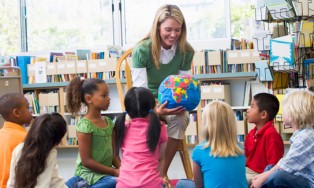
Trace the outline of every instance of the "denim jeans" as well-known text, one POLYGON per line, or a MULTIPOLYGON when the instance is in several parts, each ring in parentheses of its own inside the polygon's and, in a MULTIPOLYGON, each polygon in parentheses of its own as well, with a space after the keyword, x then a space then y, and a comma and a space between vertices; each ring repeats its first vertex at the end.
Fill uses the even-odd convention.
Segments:
POLYGON ((180 179, 176 185, 176 188, 195 188, 195 184, 192 180, 186 179, 180 179))
POLYGON ((94 188, 104 188, 102 187, 111 188, 115 188, 116 186, 116 177, 107 175, 108 176, 105 176, 99 180, 94 184, 90 186, 88 184, 84 179, 78 176, 75 176, 71 178, 65 183, 68 187, 69 188, 89 188, 87 187, 94 188))
POLYGON ((67 181, 64 183, 66 184, 68 188, 88 188, 89 186, 87 182, 82 178, 78 176, 74 176, 67 181))
POLYGON ((297 176, 285 171, 286 170, 279 169, 277 170, 276 170, 269 176, 267 180, 262 186, 262 188, 302 188, 310 188, 309 180, 301 176, 297 176))
POLYGON ((264 172, 271 170, 274 166, 275 165, 267 165, 264 170, 264 172))

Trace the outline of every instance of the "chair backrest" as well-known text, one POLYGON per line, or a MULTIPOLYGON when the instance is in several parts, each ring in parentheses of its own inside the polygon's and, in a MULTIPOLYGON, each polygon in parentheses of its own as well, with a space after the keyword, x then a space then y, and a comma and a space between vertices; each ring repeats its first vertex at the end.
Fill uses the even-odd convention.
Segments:
POLYGON ((129 64, 131 60, 129 58, 132 52, 132 48, 130 49, 129 49, 119 58, 117 62, 115 74, 116 82, 117 87, 120 100, 121 108, 125 112, 124 101, 125 92, 123 92, 122 81, 123 81, 121 77, 121 71, 125 71, 125 75, 124 73, 125 79, 125 91, 126 91, 132 87, 132 78, 130 64, 129 64))

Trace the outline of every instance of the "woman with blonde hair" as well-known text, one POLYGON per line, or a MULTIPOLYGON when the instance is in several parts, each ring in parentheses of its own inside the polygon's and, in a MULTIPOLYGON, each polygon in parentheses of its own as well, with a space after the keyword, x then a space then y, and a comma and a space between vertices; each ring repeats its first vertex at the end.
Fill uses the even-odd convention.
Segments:
MULTIPOLYGON (((171 75, 186 74, 190 72, 194 51, 190 44, 187 41, 187 34, 186 23, 183 15, 178 6, 166 4, 160 7, 157 11, 150 31, 147 36, 143 39, 133 48, 132 55, 132 72, 133 86, 140 87, 146 87, 152 92, 155 98, 157 98, 158 89, 160 84, 167 76, 171 75)), ((164 167, 161 173, 167 184, 168 182, 167 171, 180 143, 181 140, 185 138, 185 131, 189 121, 189 116, 187 111, 181 107, 170 109, 166 108, 166 103, 159 105, 156 111, 167 124, 168 138, 164 167)))
POLYGON ((193 151, 192 157, 193 161, 193 167, 195 187, 203 187, 208 188, 212 187, 237 188, 244 188, 248 186, 245 175, 245 156, 241 145, 237 140, 236 120, 232 109, 227 103, 220 101, 213 101, 206 105, 202 114, 202 135, 205 140, 201 144, 197 145, 193 151))

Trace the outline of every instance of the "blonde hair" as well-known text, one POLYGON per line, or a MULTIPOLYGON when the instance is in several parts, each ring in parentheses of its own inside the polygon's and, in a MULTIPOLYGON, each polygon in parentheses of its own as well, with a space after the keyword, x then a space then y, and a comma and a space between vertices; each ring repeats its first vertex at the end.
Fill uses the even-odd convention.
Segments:
POLYGON ((232 108, 227 103, 219 101, 213 101, 205 106, 204 110, 202 114, 202 131, 203 135, 206 140, 204 147, 205 148, 211 147, 210 155, 217 157, 227 157, 231 156, 234 157, 243 154, 243 150, 239 146, 237 139, 237 135, 236 122, 234 114, 232 108))
POLYGON ((282 102, 283 112, 288 118, 289 120, 295 124, 297 129, 310 128, 314 128, 314 95, 312 92, 304 90, 300 90, 302 91, 295 91, 287 94, 284 98, 282 102))
POLYGON ((178 39, 178 46, 181 53, 185 53, 185 52, 189 51, 193 52, 194 51, 192 47, 187 43, 187 34, 186 23, 183 15, 179 7, 175 5, 171 5, 167 4, 162 6, 157 10, 150 32, 149 31, 148 35, 142 40, 151 39, 152 42, 151 51, 153 62, 156 68, 159 69, 159 62, 161 47, 161 40, 159 32, 159 30, 161 23, 165 22, 168 18, 172 18, 174 19, 181 24, 181 34, 179 38, 178 39))

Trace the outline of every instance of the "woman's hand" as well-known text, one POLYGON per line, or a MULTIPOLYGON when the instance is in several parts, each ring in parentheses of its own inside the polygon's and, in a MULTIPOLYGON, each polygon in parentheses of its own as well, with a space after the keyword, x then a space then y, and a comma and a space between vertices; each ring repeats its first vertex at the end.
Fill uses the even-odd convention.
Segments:
POLYGON ((168 102, 167 100, 166 102, 165 102, 157 107, 156 109, 156 113, 159 115, 173 115, 183 113, 186 109, 181 106, 174 108, 170 109, 166 108, 166 106, 168 102))

